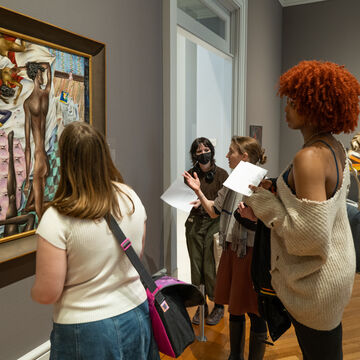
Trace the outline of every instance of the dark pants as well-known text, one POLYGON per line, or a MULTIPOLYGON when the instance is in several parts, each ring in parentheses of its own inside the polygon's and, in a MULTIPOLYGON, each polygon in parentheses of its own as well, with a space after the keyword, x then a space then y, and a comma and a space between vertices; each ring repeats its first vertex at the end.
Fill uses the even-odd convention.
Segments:
POLYGON ((209 298, 212 302, 214 298, 214 291, 216 276, 216 269, 214 255, 214 234, 219 231, 219 218, 213 219, 207 216, 189 216, 185 224, 186 230, 186 238, 190 261, 191 269, 191 274, 192 284, 197 285, 205 284, 205 291, 209 298))
POLYGON ((343 360, 342 343, 342 326, 341 322, 335 329, 328 331, 322 331, 313 329, 299 323, 295 319, 291 318, 291 320, 295 330, 299 345, 303 354, 303 359, 306 360, 343 360))

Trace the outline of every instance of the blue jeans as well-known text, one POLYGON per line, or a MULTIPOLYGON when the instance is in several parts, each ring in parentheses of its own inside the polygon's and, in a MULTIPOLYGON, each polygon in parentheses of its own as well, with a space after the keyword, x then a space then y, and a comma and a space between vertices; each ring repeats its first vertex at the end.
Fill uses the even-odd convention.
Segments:
POLYGON ((160 360, 156 344, 153 339, 148 307, 147 301, 134 309, 114 317, 92 322, 76 324, 60 324, 54 323, 50 339, 51 343, 50 360, 160 360))

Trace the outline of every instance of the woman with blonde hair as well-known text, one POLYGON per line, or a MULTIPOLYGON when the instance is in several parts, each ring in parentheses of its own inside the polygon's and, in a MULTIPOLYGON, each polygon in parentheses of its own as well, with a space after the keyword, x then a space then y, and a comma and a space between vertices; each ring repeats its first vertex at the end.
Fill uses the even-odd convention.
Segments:
POLYGON ((61 180, 54 199, 45 212, 37 229, 38 243, 35 281, 31 293, 34 300, 43 304, 54 304, 53 324, 50 359, 72 360, 81 359, 94 359, 134 360, 159 359, 158 353, 154 347, 145 290, 136 271, 119 245, 109 228, 105 219, 110 212, 118 221, 119 225, 132 242, 133 247, 138 254, 142 253, 144 247, 146 214, 143 204, 134 191, 124 183, 123 178, 112 162, 108 146, 103 136, 93 127, 81 122, 75 122, 66 126, 59 140, 61 180))
MULTIPOLYGON (((251 325, 249 351, 249 360, 262 360, 266 349, 264 341, 268 335, 265 321, 259 317, 257 295, 254 290, 250 273, 255 229, 254 224, 250 224, 241 218, 235 220, 234 213, 243 196, 223 186, 219 191, 217 197, 212 201, 207 199, 201 190, 199 180, 196 174, 192 175, 185 171, 184 176, 188 184, 196 193, 203 207, 213 219, 220 216, 219 235, 223 249, 216 278, 215 295, 215 304, 229 304, 230 320, 229 324, 230 336, 230 355, 229 360, 243 360, 245 344, 245 313, 250 317, 251 325)), ((231 141, 228 154, 229 167, 233 169, 242 161, 264 164, 266 160, 263 149, 254 138, 248 137, 234 136, 231 141)))
MULTIPOLYGON (((342 66, 330 62, 314 61, 302 61, 281 76, 279 86, 279 95, 287 97, 286 118, 289 128, 301 131, 304 142, 302 148, 296 153, 292 162, 277 179, 277 195, 260 187, 251 187, 254 193, 244 201, 271 231, 271 269, 272 285, 291 317, 303 355, 305 360, 339 360, 343 359, 342 348, 342 327, 341 322, 344 309, 350 300, 355 274, 355 257, 354 246, 346 208, 346 200, 349 183, 349 164, 344 147, 332 134, 354 131, 358 122, 359 108, 360 85, 356 78, 342 66)), ((266 187, 266 181, 262 186, 266 187)))

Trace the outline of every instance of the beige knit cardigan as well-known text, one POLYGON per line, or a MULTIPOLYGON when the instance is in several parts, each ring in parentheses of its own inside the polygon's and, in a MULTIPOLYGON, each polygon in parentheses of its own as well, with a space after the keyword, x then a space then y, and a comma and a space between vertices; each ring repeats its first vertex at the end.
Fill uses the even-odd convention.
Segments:
POLYGON ((254 210, 255 215, 263 221, 271 230, 271 266, 272 286, 288 311, 297 321, 308 327, 319 330, 330 330, 338 326, 341 321, 344 309, 350 300, 355 274, 355 253, 351 230, 347 216, 346 203, 346 196, 350 181, 349 174, 349 165, 347 161, 344 169, 342 184, 333 197, 325 201, 312 201, 305 199, 299 200, 284 181, 282 173, 277 180, 277 197, 269 191, 260 188, 244 201, 254 210))

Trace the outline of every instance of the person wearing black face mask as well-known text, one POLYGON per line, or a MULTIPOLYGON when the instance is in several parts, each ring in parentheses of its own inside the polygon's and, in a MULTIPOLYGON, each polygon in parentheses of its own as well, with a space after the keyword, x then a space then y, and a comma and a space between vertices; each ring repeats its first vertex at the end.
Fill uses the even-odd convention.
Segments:
POLYGON ((197 155, 197 160, 200 164, 205 165, 210 162, 212 158, 212 154, 210 150, 209 152, 200 154, 201 155, 197 155))
MULTIPOLYGON (((216 269, 214 255, 214 234, 218 233, 219 229, 219 218, 212 219, 201 205, 199 200, 194 202, 194 206, 185 224, 186 230, 186 240, 190 259, 192 284, 199 286, 204 283, 206 296, 212 301, 214 300, 214 292, 216 276, 216 269)), ((228 178, 228 173, 223 169, 215 165, 214 152, 214 147, 208 138, 201 137, 194 140, 191 146, 190 153, 192 162, 194 166, 188 171, 192 176, 195 172, 200 180, 202 191, 208 199, 213 200, 216 198, 218 190, 221 189, 223 182, 228 178)), ((224 305, 215 304, 212 312, 208 316, 208 307, 206 303, 205 308, 206 325, 215 325, 220 321, 224 314, 224 305)), ((200 309, 198 308, 192 320, 194 324, 200 324, 200 309)))

